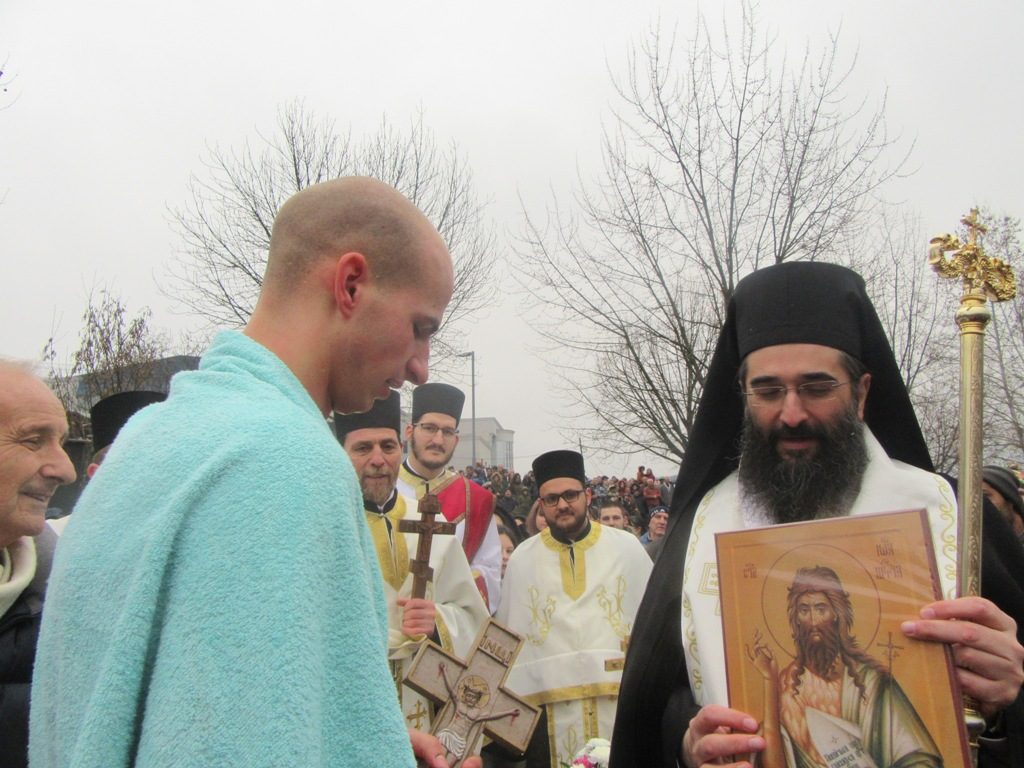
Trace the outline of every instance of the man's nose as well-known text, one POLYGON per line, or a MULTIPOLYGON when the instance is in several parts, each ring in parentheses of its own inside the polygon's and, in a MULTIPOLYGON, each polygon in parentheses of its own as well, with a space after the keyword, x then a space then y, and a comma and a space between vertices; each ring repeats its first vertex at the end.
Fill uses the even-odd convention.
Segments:
POLYGON ((417 351, 410 359, 406 367, 406 380, 413 384, 418 386, 427 382, 429 375, 429 357, 430 351, 428 343, 424 349, 417 351))
POLYGON ((785 425, 791 427, 797 426, 805 421, 808 415, 805 407, 796 388, 789 388, 784 395, 782 407, 779 417, 780 421, 785 425))
POLYGON ((77 479, 77 472, 67 453, 62 446, 55 446, 49 449, 50 454, 40 470, 41 474, 49 479, 56 479, 62 484, 71 484, 77 479))

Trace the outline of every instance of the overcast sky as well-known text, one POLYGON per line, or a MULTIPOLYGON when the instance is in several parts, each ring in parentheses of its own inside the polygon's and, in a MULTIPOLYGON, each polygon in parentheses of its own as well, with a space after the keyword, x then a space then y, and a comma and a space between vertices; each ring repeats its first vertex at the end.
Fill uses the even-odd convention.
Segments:
MULTIPOLYGON (((616 102, 609 74, 621 72, 630 47, 658 23, 689 37, 698 4, 691 2, 484 2, 194 2, 0 0, 0 56, 7 88, 0 105, 0 355, 35 358, 52 332, 63 355, 74 349, 87 293, 94 287, 109 287, 126 299, 130 312, 151 306, 156 326, 177 332, 196 324, 158 291, 167 262, 182 247, 167 212, 186 203, 189 174, 203 175, 208 146, 238 147, 257 132, 273 133, 278 108, 295 98, 359 136, 373 132, 383 115, 402 127, 419 109, 442 145, 454 140, 470 164, 502 245, 523 228, 520 200, 533 212, 543 211, 557 195, 566 203, 578 170, 588 179, 600 172, 599 138, 616 102)), ((874 103, 887 89, 889 130, 916 141, 910 176, 887 191, 920 214, 927 235, 952 230, 969 205, 980 204, 1017 216, 1024 214, 1024 154, 1021 149, 1024 4, 1018 1, 976 3, 781 0, 760 6, 761 24, 777 33, 779 49, 820 48, 841 27, 841 51, 859 56, 849 91, 874 103)), ((516 467, 525 470, 536 453, 567 444, 558 431, 562 372, 545 371, 531 351, 538 344, 503 285, 503 301, 466 331, 469 348, 477 352, 477 410, 516 431, 516 467)), ((616 475, 650 460, 594 460, 588 470, 616 475)), ((738 4, 706 2, 701 7, 714 25, 738 4)), ((656 460, 656 471, 674 474, 675 466, 656 460)))

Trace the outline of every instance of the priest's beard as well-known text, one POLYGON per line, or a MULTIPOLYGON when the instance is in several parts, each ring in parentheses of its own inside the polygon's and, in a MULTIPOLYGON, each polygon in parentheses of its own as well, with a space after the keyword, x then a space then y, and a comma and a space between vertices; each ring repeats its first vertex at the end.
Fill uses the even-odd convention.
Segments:
POLYGON ((766 511, 774 523, 788 523, 839 516, 847 513, 858 493, 867 462, 867 453, 862 423, 857 416, 857 402, 851 402, 850 407, 831 423, 814 426, 806 423, 793 427, 781 425, 765 434, 752 420, 748 411, 745 415, 742 435, 739 480, 742 490, 766 511), (776 447, 781 438, 814 438, 818 441, 813 455, 781 456, 776 447))
POLYGON ((841 647, 841 642, 837 625, 833 623, 812 629, 808 626, 799 625, 796 639, 797 655, 796 661, 799 669, 806 668, 818 676, 826 680, 834 679, 836 673, 835 666, 841 647), (811 637, 812 631, 817 631, 821 636, 816 639, 811 637))

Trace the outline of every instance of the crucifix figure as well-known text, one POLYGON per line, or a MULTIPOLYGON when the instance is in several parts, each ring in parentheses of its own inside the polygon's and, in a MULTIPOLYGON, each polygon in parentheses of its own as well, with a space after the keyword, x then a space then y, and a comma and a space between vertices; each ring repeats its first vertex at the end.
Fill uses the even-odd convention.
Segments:
POLYGON ((482 629, 466 662, 449 655, 432 643, 426 643, 417 655, 405 680, 406 684, 443 707, 434 722, 432 733, 440 740, 446 751, 446 758, 454 768, 460 768, 464 759, 473 752, 483 733, 510 749, 521 752, 526 750, 540 714, 539 710, 503 687, 505 679, 522 643, 520 637, 490 618, 482 629))
POLYGON ((437 496, 428 492, 419 500, 418 509, 422 520, 401 520, 398 524, 399 532, 419 534, 416 555, 410 562, 410 571, 413 575, 412 598, 424 598, 426 593, 426 584, 432 580, 433 571, 429 564, 432 538, 434 534, 445 535, 454 535, 456 526, 448 522, 439 522, 434 519, 440 512, 440 506, 437 496))

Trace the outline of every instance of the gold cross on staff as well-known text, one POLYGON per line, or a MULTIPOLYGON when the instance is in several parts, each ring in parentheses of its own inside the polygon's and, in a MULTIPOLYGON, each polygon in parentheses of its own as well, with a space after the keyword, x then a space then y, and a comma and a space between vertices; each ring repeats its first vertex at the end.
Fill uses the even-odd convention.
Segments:
POLYGON ((929 243, 928 262, 936 273, 945 278, 959 278, 963 280, 965 294, 980 293, 995 301, 1011 300, 1016 294, 1016 282, 1012 268, 997 258, 986 256, 978 237, 986 233, 987 229, 978 219, 978 209, 974 208, 960 221, 968 229, 968 242, 964 243, 955 235, 945 234, 932 238, 929 243), (947 260, 945 254, 951 251, 953 255, 947 260))
MULTIPOLYGON (((623 657, 611 659, 607 659, 604 663, 605 671, 621 671, 624 669, 625 655, 623 657)), ((630 636, 628 635, 620 641, 620 648, 624 654, 627 653, 630 640, 630 636)))
POLYGON ((416 555, 410 562, 410 571, 413 575, 411 598, 425 598, 427 583, 432 580, 433 572, 429 564, 432 539, 433 535, 454 535, 456 526, 452 523, 435 521, 435 517, 441 512, 438 498, 435 494, 427 493, 418 501, 418 511, 421 516, 421 520, 400 520, 398 526, 400 532, 418 534, 418 539, 416 555))
POLYGON ((523 642, 521 637, 492 619, 487 620, 465 662, 447 653, 431 641, 426 642, 416 656, 405 679, 404 683, 442 707, 435 718, 432 732, 446 748, 445 756, 452 768, 460 768, 464 759, 474 751, 483 734, 516 752, 525 752, 540 715, 540 710, 506 688, 505 680, 523 642))

